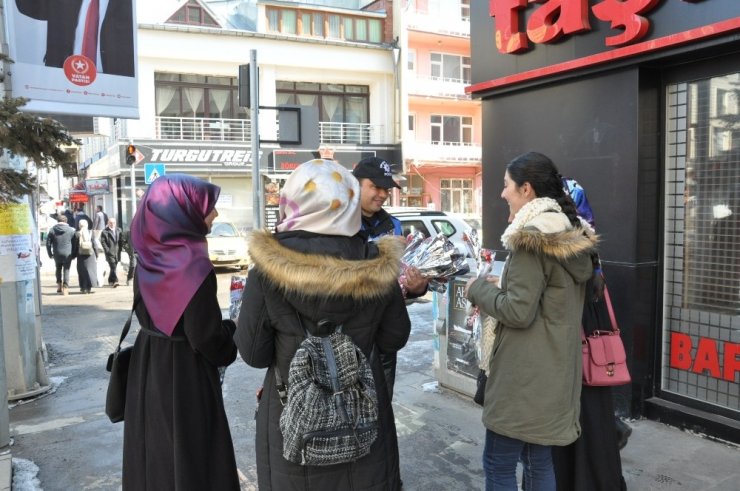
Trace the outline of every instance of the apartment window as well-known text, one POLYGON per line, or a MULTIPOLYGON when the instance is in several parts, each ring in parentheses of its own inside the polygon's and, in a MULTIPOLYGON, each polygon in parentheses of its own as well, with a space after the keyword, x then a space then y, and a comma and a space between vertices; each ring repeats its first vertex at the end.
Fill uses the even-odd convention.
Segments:
POLYGON ((473 179, 440 179, 440 196, 441 202, 440 206, 443 211, 454 213, 469 214, 473 212, 473 179))
POLYGON ((166 22, 169 23, 206 26, 211 27, 219 27, 218 24, 211 15, 206 12, 200 4, 193 0, 190 0, 173 14, 166 22))
POLYGON ((471 61, 470 57, 450 54, 436 53, 430 53, 431 76, 434 78, 469 83, 471 75, 471 61))
POLYGON ((156 115, 164 117, 193 118, 244 119, 249 119, 245 109, 238 106, 238 80, 234 77, 222 77, 188 74, 155 73, 155 97, 156 115))
POLYGON ((383 26, 382 20, 355 16, 350 16, 298 9, 267 7, 266 11, 268 32, 287 34, 310 37, 317 37, 351 41, 367 42, 379 44, 383 42, 382 30, 383 26))
POLYGON ((460 8, 461 16, 463 20, 468 21, 470 20, 470 0, 461 0, 460 4, 460 8))
POLYGON ((319 120, 323 122, 354 123, 369 123, 369 86, 334 84, 323 84, 308 82, 300 82, 278 81, 276 85, 277 100, 278 104, 296 104, 316 107, 319 111, 319 120))
POLYGON ((326 37, 337 39, 342 39, 341 32, 341 19, 339 15, 328 15, 328 36, 326 37))
POLYGON ((472 143, 473 126, 472 117, 466 116, 458 116, 432 115, 430 119, 431 125, 431 137, 432 143, 461 144, 467 144, 472 143))
POLYGON ((416 68, 416 51, 414 50, 409 50, 407 53, 407 67, 408 71, 415 72, 416 68))
POLYGON ((411 113, 408 117, 408 130, 412 132, 416 131, 415 130, 416 122, 416 116, 412 114, 411 113))

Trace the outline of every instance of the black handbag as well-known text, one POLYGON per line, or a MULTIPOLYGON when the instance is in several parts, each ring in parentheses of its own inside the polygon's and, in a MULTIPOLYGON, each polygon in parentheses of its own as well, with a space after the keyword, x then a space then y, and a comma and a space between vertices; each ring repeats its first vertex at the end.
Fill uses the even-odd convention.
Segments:
POLYGON ((129 346, 122 348, 121 345, 129 331, 133 314, 141 297, 138 293, 134 300, 133 306, 130 315, 123 328, 118 345, 115 351, 109 355, 106 367, 106 370, 111 373, 106 396, 105 413, 113 424, 124 420, 127 381, 130 359, 133 351, 133 347, 129 346))

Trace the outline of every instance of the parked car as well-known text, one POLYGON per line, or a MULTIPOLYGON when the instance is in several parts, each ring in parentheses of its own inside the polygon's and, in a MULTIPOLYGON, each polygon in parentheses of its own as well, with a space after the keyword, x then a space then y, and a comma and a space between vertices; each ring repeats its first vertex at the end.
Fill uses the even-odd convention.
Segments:
POLYGON ((208 250, 210 259, 214 266, 221 267, 232 267, 242 269, 247 269, 251 261, 248 252, 246 237, 232 222, 214 222, 210 233, 206 236, 208 244, 208 250))
POLYGON ((387 211, 401 222, 403 235, 406 236, 416 231, 422 231, 426 237, 437 235, 440 232, 444 233, 456 247, 460 253, 469 256, 468 249, 463 240, 463 233, 473 229, 461 218, 442 211, 434 211, 423 209, 386 207, 387 211))

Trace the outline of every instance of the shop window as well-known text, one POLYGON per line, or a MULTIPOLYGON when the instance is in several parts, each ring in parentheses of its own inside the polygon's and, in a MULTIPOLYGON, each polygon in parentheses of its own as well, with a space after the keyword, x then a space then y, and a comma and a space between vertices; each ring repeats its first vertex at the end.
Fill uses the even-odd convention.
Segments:
POLYGON ((740 313, 740 184, 740 114, 736 102, 740 89, 740 73, 668 85, 666 93, 666 131, 664 278, 664 366, 662 382, 663 390, 737 411, 739 406, 736 371, 723 369, 734 357, 725 358, 732 341, 736 343, 737 318, 740 313))

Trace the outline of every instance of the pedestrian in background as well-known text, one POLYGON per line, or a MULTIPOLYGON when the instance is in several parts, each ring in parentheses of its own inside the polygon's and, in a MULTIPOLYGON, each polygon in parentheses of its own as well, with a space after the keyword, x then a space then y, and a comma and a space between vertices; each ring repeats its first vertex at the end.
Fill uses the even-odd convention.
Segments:
POLYGON ((509 204, 509 225, 502 236, 503 246, 510 251, 502 277, 472 278, 467 285, 467 298, 484 312, 498 320, 488 374, 482 420, 486 429, 483 463, 487 490, 517 491, 516 471, 517 461, 522 460, 528 489, 554 491, 556 486, 552 460, 552 446, 568 445, 577 439, 580 432, 579 421, 581 378, 580 326, 586 283, 592 274, 591 254, 595 249, 597 239, 582 228, 572 201, 565 195, 556 166, 545 156, 534 151, 515 158, 507 165, 501 197, 509 204))
POLYGON ((231 435, 224 407, 217 367, 230 365, 236 357, 233 320, 223 319, 217 297, 217 279, 208 255, 206 236, 217 213, 215 206, 221 188, 197 178, 180 174, 168 174, 152 183, 143 198, 131 224, 131 240, 139 256, 134 286, 134 299, 140 298, 135 311, 141 327, 135 342, 129 369, 125 410, 122 483, 124 490, 240 490, 231 435))
MULTIPOLYGON (((623 439, 625 444, 631 429, 614 414, 612 388, 583 385, 581 391, 580 401, 581 407, 580 416, 581 434, 577 440, 570 445, 553 447, 553 459, 558 491, 626 491, 626 484, 622 475, 619 441, 623 439)), ((605 283, 598 254, 594 253, 592 257, 593 274, 586 286, 586 293, 581 325, 585 335, 589 335, 594 331, 610 325, 609 315, 604 297, 605 283)), ((594 216, 584 190, 574 179, 563 179, 563 186, 573 200, 578 214, 589 227, 595 228, 594 216)))
MULTIPOLYGON (((359 161, 352 172, 360 184, 360 202, 362 218, 360 235, 368 241, 375 241, 384 236, 388 235, 399 236, 403 242, 401 222, 388 213, 383 207, 393 188, 401 188, 392 177, 391 167, 385 160, 375 157, 369 157, 359 161)), ((426 293, 429 280, 423 277, 417 268, 409 267, 400 278, 400 282, 403 296, 407 299, 418 298, 426 293)), ((389 392, 392 400, 394 387, 397 361, 397 352, 380 355, 389 392)))
POLYGON ((93 293, 91 288, 99 286, 97 280, 97 260, 92 233, 88 228, 88 223, 84 220, 79 221, 79 230, 75 233, 73 243, 73 254, 77 259, 77 266, 78 280, 81 293, 86 294, 93 293))
POLYGON ((92 231, 93 222, 89 216, 85 213, 83 205, 76 208, 74 213, 75 221, 75 227, 78 231, 80 228, 80 222, 84 220, 87 224, 87 229, 92 231))
POLYGON ((397 490, 401 488, 397 440, 393 412, 379 359, 369 355, 375 346, 387 355, 404 347, 410 333, 410 323, 398 282, 399 267, 403 246, 397 239, 384 239, 368 244, 360 235, 360 185, 350 172, 334 161, 317 159, 301 164, 287 179, 281 191, 277 232, 255 231, 250 234, 249 249, 254 266, 248 274, 235 339, 243 360, 254 368, 267 368, 256 417, 256 451, 258 486, 261 491, 362 489, 378 491, 397 490), (276 386, 276 368, 287 377, 292 359, 303 339, 302 323, 316 333, 318 321, 324 319, 342 327, 342 333, 348 335, 370 361, 376 387, 379 423, 378 435, 369 455, 352 462, 325 466, 302 466, 286 460, 283 455, 283 439, 279 424, 283 408, 276 386))
POLYGON ((74 259, 72 242, 75 234, 74 228, 69 225, 67 216, 63 214, 58 214, 58 223, 51 228, 48 234, 46 242, 47 252, 50 258, 54 259, 56 270, 57 293, 64 295, 68 295, 69 279, 69 272, 72 260, 74 259))
POLYGON ((128 270, 127 268, 126 286, 129 286, 131 281, 134 277, 136 266, 137 261, 136 256, 136 252, 132 245, 131 240, 130 231, 125 231, 127 232, 123 232, 122 243, 122 248, 124 252, 128 255, 129 259, 128 270))
POLYGON ((101 234, 100 240, 104 250, 105 258, 109 268, 108 281, 109 286, 116 288, 119 285, 116 271, 118 262, 120 261, 122 246, 122 236, 121 229, 116 226, 116 220, 110 217, 106 227, 101 234))
POLYGON ((97 205, 94 219, 92 228, 94 236, 99 239, 102 232, 106 226, 108 219, 107 215, 105 214, 101 205, 97 205))

